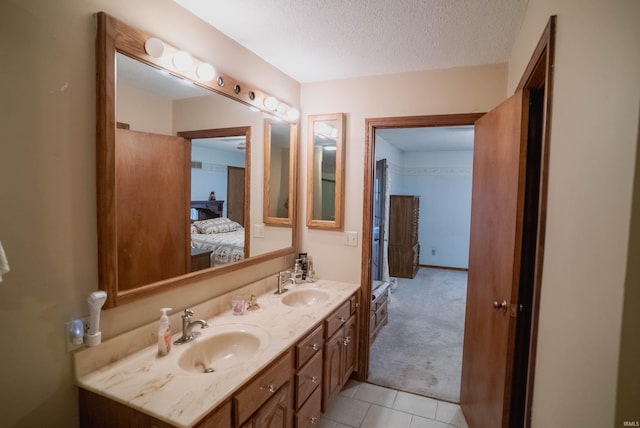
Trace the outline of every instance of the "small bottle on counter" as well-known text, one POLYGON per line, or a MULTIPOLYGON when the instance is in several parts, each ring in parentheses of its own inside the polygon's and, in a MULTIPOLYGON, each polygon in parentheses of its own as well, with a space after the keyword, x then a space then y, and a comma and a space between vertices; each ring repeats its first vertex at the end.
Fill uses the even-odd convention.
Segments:
POLYGON ((171 331, 167 312, 173 308, 162 308, 161 310, 162 314, 158 330, 158 354, 162 356, 168 354, 171 348, 171 331))

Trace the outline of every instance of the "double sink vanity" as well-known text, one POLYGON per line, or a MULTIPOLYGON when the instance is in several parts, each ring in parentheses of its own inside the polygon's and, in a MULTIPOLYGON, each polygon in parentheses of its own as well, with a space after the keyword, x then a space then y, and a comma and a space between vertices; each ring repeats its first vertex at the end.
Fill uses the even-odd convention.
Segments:
POLYGON ((358 334, 358 285, 320 280, 315 283, 306 283, 295 286, 282 295, 274 295, 272 287, 258 296, 259 309, 235 317, 230 309, 217 313, 205 313, 213 307, 228 307, 229 295, 216 298, 218 304, 204 304, 194 308, 196 315, 207 317, 208 328, 199 330, 201 334, 191 342, 174 347, 167 356, 158 356, 153 334, 155 323, 74 354, 77 382, 80 389, 80 409, 81 427, 115 426, 176 427, 305 427, 317 424, 321 413, 343 386, 356 367, 358 334), (133 351, 142 337, 149 346, 133 351))

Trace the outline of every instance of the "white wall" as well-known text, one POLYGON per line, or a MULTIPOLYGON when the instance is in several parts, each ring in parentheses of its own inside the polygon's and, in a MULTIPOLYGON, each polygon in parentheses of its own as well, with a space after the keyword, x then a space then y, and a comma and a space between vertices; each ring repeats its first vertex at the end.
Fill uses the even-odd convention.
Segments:
MULTIPOLYGON (((0 238, 12 268, 0 284, 0 332, 3 342, 0 364, 2 426, 21 427, 75 427, 78 419, 77 395, 72 376, 71 358, 64 346, 64 322, 87 313, 86 297, 97 288, 97 253, 95 141, 95 64, 94 46, 96 31, 95 12, 103 10, 133 26, 161 37, 173 45, 189 48, 193 55, 217 65, 240 80, 272 92, 284 101, 296 105, 299 97, 299 84, 186 12, 170 0, 5 0, 0 3, 0 55, 3 59, 1 69, 0 140, 0 238)), ((229 289, 269 275, 285 266, 281 260, 213 279, 188 285, 141 301, 104 311, 101 325, 104 339, 158 319, 158 308, 165 306, 179 308, 203 301, 229 289)))
POLYGON ((407 152, 403 154, 403 166, 401 178, 402 194, 420 195, 419 240, 421 248, 420 257, 420 264, 448 267, 467 268, 469 251, 471 206, 473 151, 443 151, 441 152, 407 152))
MULTIPOLYGON (((315 269, 320 277, 356 282, 360 281, 362 222, 362 209, 364 181, 363 173, 364 161, 365 119, 379 117, 481 112, 490 110, 506 98, 506 64, 498 64, 362 78, 303 84, 301 88, 301 103, 303 115, 345 112, 347 116, 346 136, 345 209, 344 231, 358 231, 358 247, 345 246, 343 232, 333 231, 310 230, 304 226, 304 215, 300 215, 301 232, 300 236, 302 249, 313 255, 315 269)), ((299 185, 301 189, 306 188, 306 143, 301 146, 301 171, 299 185)), ((303 117, 301 135, 307 135, 307 122, 303 117)), ((299 207, 306 207, 306 195, 302 191, 299 207)))
MULTIPOLYGON (((232 166, 245 168, 245 153, 238 151, 237 153, 209 148, 202 147, 193 145, 191 159, 195 161, 203 162, 203 169, 191 168, 191 200, 208 200, 211 191, 215 191, 216 199, 227 202, 227 167, 232 166)), ((226 216, 227 207, 226 202, 223 208, 223 216, 226 216)))
MULTIPOLYGON (((509 94, 513 91, 551 14, 558 14, 551 138, 547 222, 533 409, 533 428, 574 426, 599 428, 613 427, 626 264, 638 262, 627 258, 631 200, 637 145, 640 90, 640 2, 633 0, 592 1, 569 0, 529 0, 527 11, 509 63, 509 94)), ((617 397, 635 401, 635 420, 640 419, 637 406, 640 401, 637 397, 617 397)), ((637 386, 639 377, 637 368, 633 374, 637 386)))

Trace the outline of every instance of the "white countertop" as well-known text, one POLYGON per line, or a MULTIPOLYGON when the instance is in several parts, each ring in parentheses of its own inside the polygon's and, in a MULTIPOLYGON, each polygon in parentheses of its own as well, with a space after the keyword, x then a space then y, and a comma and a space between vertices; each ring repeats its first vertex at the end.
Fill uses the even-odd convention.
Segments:
MULTIPOLYGON (((276 359, 281 354, 295 344, 311 329, 336 309, 360 287, 356 284, 320 280, 315 283, 297 285, 288 289, 319 288, 328 291, 329 299, 313 306, 291 307, 283 304, 280 297, 270 291, 256 298, 261 307, 255 311, 247 311, 245 315, 233 316, 229 310, 206 320, 210 327, 201 331, 202 335, 190 343, 178 346, 173 345, 170 353, 164 357, 157 356, 157 345, 152 345, 110 364, 77 378, 78 386, 121 403, 179 427, 191 427, 228 398, 245 383, 276 359), (257 352, 248 359, 231 368, 213 373, 192 373, 184 370, 178 366, 178 359, 191 345, 204 340, 222 330, 233 328, 230 324, 258 327, 268 334, 265 342, 257 352)), ((173 341, 181 336, 181 332, 174 334, 173 341)), ((194 330, 200 331, 197 325, 194 330)))

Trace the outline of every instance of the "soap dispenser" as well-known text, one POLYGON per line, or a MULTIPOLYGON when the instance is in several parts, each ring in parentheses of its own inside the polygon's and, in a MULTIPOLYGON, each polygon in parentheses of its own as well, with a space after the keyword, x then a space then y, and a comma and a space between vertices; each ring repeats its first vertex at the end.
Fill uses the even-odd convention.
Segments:
POLYGON ((167 311, 172 310, 172 308, 161 308, 162 315, 160 321, 158 332, 158 354, 162 356, 168 354, 171 348, 171 332, 167 311))

